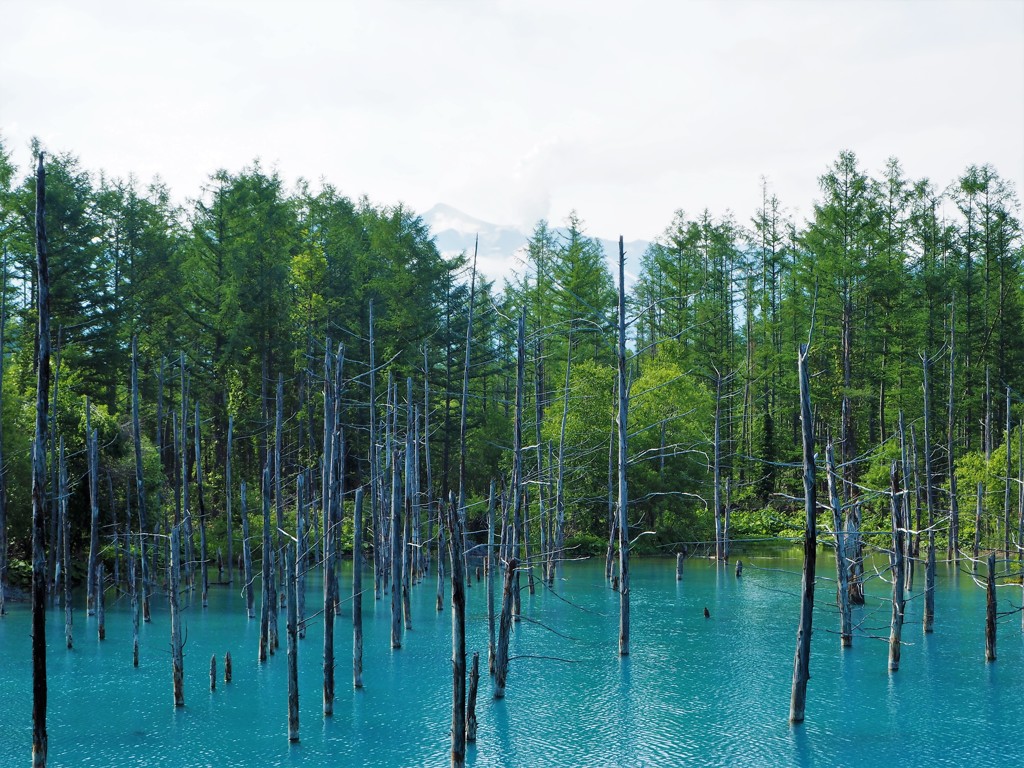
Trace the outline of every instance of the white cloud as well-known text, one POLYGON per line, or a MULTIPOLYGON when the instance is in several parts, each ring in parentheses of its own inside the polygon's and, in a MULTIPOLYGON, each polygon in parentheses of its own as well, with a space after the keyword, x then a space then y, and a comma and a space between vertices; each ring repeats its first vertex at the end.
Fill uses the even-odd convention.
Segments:
POLYGON ((575 207, 596 235, 651 238, 669 224, 674 209, 732 211, 745 223, 760 201, 760 178, 767 175, 785 205, 806 213, 817 191, 816 180, 843 147, 855 150, 869 170, 879 171, 890 154, 901 158, 908 174, 947 183, 969 163, 991 162, 1021 189, 1024 174, 1024 3, 995 0, 969 2, 641 2, 505 0, 353 3, 315 2, 36 2, 5 7, 5 39, 0 51, 0 129, 23 165, 28 139, 36 135, 54 149, 75 151, 87 167, 148 179, 159 172, 179 197, 194 196, 208 174, 221 167, 236 169, 258 156, 289 179, 325 177, 350 196, 366 193, 377 202, 403 201, 422 211, 441 200, 484 219, 527 227, 542 216, 558 221, 575 207))

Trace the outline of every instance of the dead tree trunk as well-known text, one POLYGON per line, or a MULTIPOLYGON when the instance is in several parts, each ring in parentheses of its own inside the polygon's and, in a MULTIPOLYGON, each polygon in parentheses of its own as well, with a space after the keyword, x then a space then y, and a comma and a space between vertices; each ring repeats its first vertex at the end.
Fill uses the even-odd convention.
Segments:
POLYGON ((391 493, 390 497, 391 507, 390 546, 391 598, 391 649, 400 649, 402 645, 402 606, 401 581, 402 545, 401 541, 402 525, 400 490, 399 482, 397 441, 393 437, 391 452, 391 493))
POLYGON ((495 484, 493 479, 490 484, 488 502, 488 525, 486 582, 488 621, 488 666, 489 674, 493 675, 495 667, 495 629, 494 576, 495 569, 494 528, 495 494, 495 484))
POLYGON ((715 559, 720 562, 724 559, 723 544, 723 528, 721 494, 721 442, 720 437, 722 385, 722 375, 717 373, 715 383, 715 405, 713 451, 713 504, 715 539, 715 559))
MULTIPOLYGON (((136 556, 131 545, 131 533, 129 527, 128 536, 128 575, 131 605, 132 627, 133 667, 139 667, 139 607, 136 566, 136 556)), ((144 537, 140 534, 140 540, 144 537)))
POLYGON ((195 451, 194 458, 197 493, 197 501, 199 508, 201 588, 201 604, 204 609, 208 606, 208 589, 209 585, 207 540, 206 533, 206 516, 201 455, 201 435, 200 406, 197 398, 195 405, 195 413, 194 426, 195 430, 194 441, 195 451))
POLYGON ((132 397, 132 416, 137 503, 140 526, 139 551, 139 560, 141 564, 142 588, 142 615, 147 622, 150 618, 150 608, 149 604, 150 590, 145 549, 147 525, 145 490, 142 455, 140 418, 138 370, 137 336, 132 336, 132 362, 131 375, 132 397))
POLYGON ((617 531, 617 518, 615 514, 615 450, 616 436, 615 423, 614 419, 610 430, 607 484, 607 516, 609 528, 609 535, 605 561, 605 580, 611 580, 613 567, 614 545, 617 531))
POLYGON ((451 734, 451 767, 456 768, 465 765, 466 733, 466 660, 464 571, 463 534, 460 511, 454 503, 449 503, 445 521, 449 537, 449 551, 451 571, 452 672, 453 676, 451 734))
POLYGON ((996 661, 996 605, 995 582, 995 552, 989 553, 987 564, 988 568, 986 584, 986 619, 985 642, 985 652, 986 662, 996 661))
POLYGON ((233 583, 234 562, 233 555, 233 534, 232 527, 233 523, 232 500, 232 465, 234 416, 229 414, 228 423, 225 474, 225 508, 228 573, 228 584, 230 587, 233 583))
MULTIPOLYGON (((517 374, 515 416, 513 431, 513 445, 512 502, 513 522, 511 544, 512 557, 518 561, 521 557, 520 553, 522 520, 522 485, 523 481, 522 458, 522 432, 525 366, 525 313, 519 317, 517 333, 517 374)), ((520 611, 520 579, 517 567, 513 575, 514 585, 512 596, 514 617, 518 622, 520 611)))
POLYGON ((263 517, 261 589, 261 604, 259 650, 258 657, 260 662, 266 661, 268 654, 274 653, 270 635, 270 617, 271 611, 276 611, 276 606, 272 605, 273 599, 271 588, 273 580, 272 563, 272 548, 270 530, 270 473, 268 465, 264 465, 262 485, 263 517))
POLYGON ((850 598, 848 584, 848 567, 846 555, 846 537, 843 530, 841 502, 839 491, 839 478, 836 472, 833 445, 829 440, 826 450, 828 488, 836 540, 837 600, 840 611, 841 627, 840 633, 841 647, 852 647, 852 624, 850 598))
POLYGON ((86 398, 86 448, 88 463, 91 529, 90 527, 90 547, 87 571, 87 615, 92 615, 95 609, 95 576, 100 545, 99 536, 98 476, 98 453, 96 449, 96 437, 91 426, 91 404, 89 398, 86 398))
POLYGON ((816 501, 814 433, 807 366, 808 345, 801 345, 798 362, 803 452, 803 478, 805 502, 804 562, 801 584, 801 606, 794 663, 789 721, 793 723, 803 722, 805 717, 806 687, 809 676, 809 664, 816 558, 816 501))
MULTIPOLYGON (((5 590, 7 582, 7 572, 8 554, 6 469, 3 451, 3 432, 2 419, 0 419, 0 616, 5 615, 5 590)), ((7 255, 5 250, 3 257, 2 266, 2 281, 0 281, 0 403, 3 403, 3 384, 6 331, 7 255)), ((65 584, 68 580, 67 564, 64 565, 65 584)))
POLYGON ((479 671, 479 653, 474 651, 469 681, 468 701, 466 715, 466 741, 473 744, 476 740, 477 727, 476 704, 480 674, 479 671))
POLYGON ((243 534, 243 558, 247 617, 250 619, 254 618, 254 594, 250 532, 247 505, 246 484, 243 480, 240 486, 240 497, 243 534))
POLYGON ((59 447, 59 488, 61 525, 63 533, 62 538, 62 560, 65 619, 65 633, 66 647, 70 650, 73 646, 72 630, 73 626, 73 613, 71 595, 71 579, 70 520, 68 513, 68 479, 63 436, 61 436, 59 447))
POLYGON ((287 593, 287 617, 286 621, 287 643, 288 734, 289 742, 299 742, 299 708, 297 647, 298 643, 298 620, 296 580, 297 582, 296 556, 294 546, 289 543, 286 547, 285 577, 287 593))
POLYGON ((925 493, 928 522, 928 544, 925 575, 925 586, 923 616, 923 628, 926 633, 932 632, 934 620, 935 551, 935 505, 931 455, 930 404, 930 391, 928 374, 930 361, 926 353, 922 358, 923 368, 924 428, 925 493))
POLYGON ((949 555, 955 564, 959 562, 959 516, 957 496, 956 474, 954 448, 955 426, 955 390, 954 386, 955 354, 955 320, 954 305, 951 301, 950 314, 950 344, 949 367, 949 384, 947 446, 948 469, 950 488, 950 516, 949 555))
POLYGON ((901 637, 905 605, 905 576, 904 569, 906 518, 901 501, 901 493, 897 461, 893 461, 890 470, 890 483, 892 530, 892 564, 893 568, 892 607, 888 662, 889 673, 899 670, 901 647, 901 637))
POLYGON ((171 648, 174 703, 176 707, 184 706, 183 677, 183 656, 180 612, 178 604, 180 585, 180 526, 175 525, 172 529, 170 546, 171 550, 171 558, 168 587, 171 628, 171 648))
POLYGON ((1010 521, 1011 499, 1011 488, 1013 480, 1011 479, 1012 467, 1011 412, 1011 391, 1008 385, 1006 391, 1006 420, 1005 424, 1006 444, 1006 468, 1004 490, 1004 550, 1007 560, 1010 556, 1010 521))
POLYGON ((984 498, 984 483, 979 481, 977 485, 976 507, 975 520, 975 529, 972 553, 972 572, 976 575, 978 568, 978 563, 980 555, 980 535, 984 498))
POLYGON ((499 699, 504 698, 508 672, 508 658, 512 619, 512 610, 514 582, 514 575, 518 567, 518 562, 514 555, 506 563, 498 639, 496 653, 496 660, 494 698, 499 699))
POLYGON ((372 298, 369 303, 368 335, 370 359, 369 382, 369 445, 371 504, 371 517, 374 539, 373 551, 374 577, 374 589, 375 599, 380 600, 382 593, 383 567, 382 558, 385 541, 383 537, 383 517, 379 492, 380 481, 377 442, 376 382, 374 309, 372 298))
POLYGON ((97 567, 96 590, 96 596, 95 600, 97 620, 97 632, 98 640, 102 641, 105 640, 105 568, 102 560, 97 567))
POLYGON ((620 656, 630 655, 630 613, 629 540, 627 474, 627 446, 628 440, 627 421, 629 388, 626 365, 626 330, 624 268, 625 257, 623 239, 620 234, 619 245, 618 337, 617 359, 618 363, 618 413, 617 417, 618 437, 618 510, 620 602, 620 614, 618 651, 620 656))
POLYGON ((911 527, 910 486, 912 474, 909 462, 909 455, 904 424, 903 410, 899 410, 898 415, 898 428, 900 447, 900 469, 902 476, 901 492, 903 499, 903 506, 905 526, 904 546, 905 590, 909 595, 913 590, 914 568, 914 532, 911 527))
POLYGON ((363 686, 363 637, 362 614, 362 569, 363 565, 362 544, 362 535, 363 525, 362 516, 363 488, 356 488, 354 506, 353 531, 352 619, 353 623, 353 687, 360 690, 363 686))
POLYGON ((48 739, 46 727, 47 695, 45 624, 46 569, 45 536, 46 508, 46 452, 50 363, 50 316, 48 256, 45 222, 45 182, 44 153, 40 151, 36 174, 36 208, 35 212, 37 303, 38 323, 36 357, 37 376, 36 389, 35 429, 32 459, 32 659, 33 698, 32 713, 32 762, 34 768, 45 768, 47 761, 48 739))

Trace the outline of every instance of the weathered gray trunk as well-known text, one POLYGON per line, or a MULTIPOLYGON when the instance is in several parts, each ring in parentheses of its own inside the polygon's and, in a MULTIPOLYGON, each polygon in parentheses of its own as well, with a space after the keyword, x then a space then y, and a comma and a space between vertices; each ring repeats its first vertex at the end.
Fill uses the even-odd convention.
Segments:
POLYGON ((904 568, 906 523, 904 514, 897 462, 893 460, 890 471, 890 486, 892 529, 892 607, 888 663, 888 670, 893 673, 899 669, 901 650, 901 638, 905 604, 905 579, 904 568))
POLYGON ((976 498, 975 525, 975 530, 972 551, 972 572, 976 574, 978 569, 978 563, 980 555, 980 535, 983 509, 984 499, 984 483, 980 481, 977 483, 976 498))
POLYGON ((479 653, 474 651, 469 681, 468 698, 466 716, 466 741, 472 743, 476 741, 477 726, 476 705, 480 673, 479 672, 479 653))
MULTIPOLYGON (((459 485, 458 505, 455 511, 462 516, 463 541, 460 548, 463 554, 463 572, 467 577, 463 582, 465 588, 472 582, 468 577, 468 564, 465 559, 468 555, 467 543, 465 539, 467 523, 466 516, 467 425, 468 405, 468 395, 471 360, 472 338, 475 298, 475 279, 477 262, 478 236, 475 242, 472 266, 466 336, 466 345, 460 408, 460 430, 459 434, 460 444, 459 485)), ((411 409, 411 379, 409 379, 409 397, 411 409)), ((463 658, 463 668, 465 663, 463 658)))
POLYGON ((105 641, 105 567, 102 561, 97 565, 96 590, 96 598, 95 598, 97 622, 97 636, 100 641, 105 641))
MULTIPOLYGON (((525 313, 519 317, 517 333, 517 374, 515 416, 513 432, 512 514, 513 518, 511 545, 512 558, 518 561, 520 557, 522 520, 522 485, 523 481, 522 458, 522 428, 525 370, 525 313)), ((520 581, 518 567, 513 573, 514 585, 512 594, 514 619, 518 622, 520 611, 520 581)))
POLYGON ((488 509, 487 557, 486 580, 488 623, 488 666, 489 674, 493 675, 495 668, 495 656, 496 634, 494 590, 494 574, 496 565, 494 543, 495 483, 492 479, 489 486, 488 509))
POLYGON ((254 618, 254 594, 250 531, 247 506, 246 484, 244 480, 240 485, 240 497, 243 534, 243 558, 247 617, 250 619, 254 618))
POLYGON ((1010 545, 1010 522, 1012 475, 1011 391, 1011 390, 1007 385, 1006 392, 1006 420, 1005 424, 1006 466, 1004 488, 1004 517, 1003 521, 1004 533, 1004 551, 1008 560, 1011 554, 1010 545))
POLYGON ((619 240, 618 340, 617 358, 618 364, 618 406, 617 423, 618 445, 618 524, 619 546, 619 593, 620 613, 618 651, 621 657, 630 653, 630 611, 629 538, 627 476, 627 443, 628 439, 627 422, 629 385, 627 378, 626 359, 626 330, 624 269, 625 255, 622 235, 619 240))
POLYGON ((837 577, 837 600, 840 611, 841 626, 840 631, 841 647, 852 647, 852 623, 850 597, 848 586, 848 565, 846 555, 846 537, 843 530, 841 501, 839 493, 839 478, 836 472, 833 446, 830 440, 826 449, 827 475, 829 496, 836 541, 835 545, 837 577))
POLYGON ((507 560, 502 597, 502 608, 500 616, 498 638, 496 653, 494 699, 500 699, 504 698, 508 672, 510 634, 512 625, 512 609, 513 597, 512 593, 515 586, 515 573, 518 567, 518 560, 514 556, 507 560))
POLYGON ((676 555, 676 562, 675 573, 676 581, 681 581, 683 577, 684 563, 684 558, 683 553, 679 552, 676 555))
MULTIPOLYGON (((137 584, 136 561, 136 556, 131 545, 131 533, 129 529, 127 538, 129 543, 128 550, 128 572, 129 590, 131 606, 132 628, 133 667, 139 667, 139 623, 140 615, 137 584)), ((140 540, 144 537, 140 534, 140 540)))
POLYGON ((141 564, 142 588, 142 610, 144 618, 148 621, 150 617, 150 609, 149 605, 150 589, 147 567, 145 542, 148 529, 146 509, 145 489, 142 454, 140 416, 138 373, 137 337, 133 335, 132 344, 131 384, 132 390, 132 417, 137 507, 140 525, 139 550, 139 560, 141 564))
POLYGON ((216 689, 216 657, 214 653, 210 658, 209 671, 210 690, 213 691, 216 689))
POLYGON ((391 452, 391 495, 390 554, 389 554, 391 578, 391 649, 400 649, 402 645, 402 606, 401 583, 402 545, 401 539, 402 529, 401 499, 399 482, 397 441, 393 441, 391 452))
MULTIPOLYGON (((427 541, 431 541, 433 537, 433 518, 430 512, 433 495, 430 447, 430 409, 429 378, 430 370, 426 344, 423 349, 424 359, 424 389, 423 422, 424 465, 426 482, 425 497, 425 502, 427 509, 427 541)), ((429 572, 430 558, 430 549, 428 545, 425 549, 425 570, 429 572)))
POLYGON ((183 675, 183 655, 180 612, 178 604, 180 585, 180 525, 172 527, 170 544, 171 554, 168 589, 170 610, 172 673, 174 702, 175 706, 184 706, 183 675))
POLYGON ((935 507, 931 453, 930 400, 929 371, 930 361, 926 353, 922 358, 923 364, 924 432, 923 436, 925 472, 925 489, 928 529, 928 540, 925 571, 925 584, 923 618, 923 628, 926 633, 933 631, 934 615, 935 553, 935 507))
POLYGON ((233 434, 234 416, 229 414, 227 438, 225 474, 225 511, 227 548, 228 578, 228 586, 233 584, 234 563, 233 552, 233 521, 232 498, 232 468, 233 446, 233 434))
MULTIPOLYGON (((0 419, 0 616, 6 615, 5 592, 7 581, 7 570, 8 556, 6 466, 4 459, 3 446, 4 441, 2 419, 0 419)), ((2 280, 0 280, 0 403, 3 403, 3 379, 4 373, 6 330, 7 254, 5 249, 2 264, 2 280)), ((65 584, 68 580, 67 564, 64 565, 65 584)))
POLYGON ((299 738, 299 702, 297 649, 298 645, 298 631, 296 554, 292 544, 287 544, 286 549, 285 571, 287 612, 286 626, 287 640, 288 735, 289 742, 297 742, 299 738))
MULTIPOLYGON (((87 570, 87 615, 93 615, 95 607, 95 577, 100 546, 99 535, 98 476, 98 452, 96 448, 96 436, 91 427, 91 403, 88 397, 86 403, 86 447, 89 481, 90 515, 91 524, 90 531, 90 546, 87 570)), ((45 452, 41 460, 45 462, 45 452)))
POLYGON ((464 571, 463 534, 460 510, 452 502, 448 508, 445 521, 449 537, 449 549, 451 576, 452 675, 451 766, 454 768, 465 765, 466 732, 466 660, 464 571))
POLYGON ((272 560, 272 548, 270 530, 270 475, 269 466, 264 465, 262 486, 263 518, 261 592, 260 630, 258 660, 266 661, 268 654, 273 654, 273 648, 270 632, 270 614, 277 611, 273 601, 272 585, 273 581, 272 560))
POLYGON ((354 504, 353 535, 352 617, 353 627, 353 686, 358 689, 363 687, 363 637, 362 614, 362 569, 363 565, 362 544, 362 535, 363 525, 362 518, 363 488, 356 488, 354 504))
POLYGON ((955 381, 954 377, 955 365, 955 317, 954 302, 950 304, 950 343, 949 366, 949 395, 948 404, 947 449, 948 469, 950 489, 949 494, 950 512, 949 555, 955 564, 959 562, 959 519, 954 448, 955 444, 955 381))
POLYGON ((614 417, 610 431, 608 461, 607 486, 607 518, 609 530, 608 542, 605 561, 605 579, 611 579, 613 567, 614 548, 617 529, 617 518, 615 514, 615 451, 616 437, 615 422, 614 417))
POLYGON ((715 384, 715 408, 713 442, 713 505, 715 540, 715 559, 721 562, 724 558, 722 509, 721 496, 721 420, 722 376, 717 374, 715 384))
POLYGON ((814 441, 814 432, 807 365, 808 347, 801 344, 798 362, 800 401, 800 418, 802 429, 803 461, 803 478, 805 507, 804 561, 801 583, 801 603, 794 662, 789 719, 791 723, 802 723, 805 718, 806 688, 809 677, 809 664, 812 623, 817 542, 816 537, 816 475, 814 441))
POLYGON ((296 534, 297 544, 295 577, 296 611, 299 638, 305 638, 305 624, 304 620, 305 608, 306 566, 306 521, 305 476, 300 472, 296 478, 297 509, 296 514, 296 534))
POLYGON ((374 539, 373 549, 374 579, 374 591, 375 599, 380 600, 382 593, 383 566, 382 557, 385 541, 383 537, 383 518, 379 495, 379 464, 377 442, 376 381, 374 307, 372 298, 369 303, 368 335, 370 359, 369 382, 369 448, 371 503, 371 515, 374 539))
POLYGON ((208 598, 209 576, 208 572, 209 560, 207 547, 206 526, 206 516, 201 455, 201 433, 200 406, 197 398, 195 405, 194 432, 194 442, 195 450, 194 454, 195 474, 197 493, 197 501, 199 508, 201 588, 201 603, 203 608, 208 607, 208 598))
POLYGON ((995 571, 995 552, 989 554, 987 564, 986 599, 985 657, 987 662, 996 661, 996 616, 995 571))
POLYGON ((71 595, 72 586, 71 580, 70 519, 68 513, 68 479, 63 436, 61 436, 59 447, 59 489, 61 525, 63 533, 62 538, 62 560, 65 619, 65 640, 67 649, 73 648, 73 613, 71 595))
POLYGON ((40 151, 36 175, 36 208, 35 212, 37 303, 38 324, 37 328, 35 428, 32 458, 32 657, 33 700, 32 711, 32 762, 34 768, 45 768, 47 761, 48 739, 46 727, 47 700, 45 621, 46 571, 45 534, 46 508, 46 451, 50 363, 50 318, 48 256, 45 222, 45 182, 44 153, 40 151))
POLYGON ((902 475, 901 491, 903 499, 902 503, 903 507, 905 526, 904 546, 905 592, 909 594, 913 591, 914 567, 914 532, 911 527, 910 492, 911 471, 904 422, 903 412, 901 409, 898 414, 898 429, 901 455, 900 462, 900 471, 902 475))

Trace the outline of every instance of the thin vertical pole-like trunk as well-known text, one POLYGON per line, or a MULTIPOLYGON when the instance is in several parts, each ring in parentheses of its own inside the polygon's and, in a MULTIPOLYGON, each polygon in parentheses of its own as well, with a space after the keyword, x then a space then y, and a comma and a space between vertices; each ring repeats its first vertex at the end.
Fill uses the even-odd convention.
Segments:
MULTIPOLYGON (((426 485, 424 498, 427 509, 427 542, 431 541, 433 537, 433 518, 430 512, 433 496, 430 445, 430 407, 429 378, 430 370, 426 344, 423 348, 424 362, 424 381, 423 430, 424 462, 426 485)), ((430 549, 428 545, 425 549, 425 569, 429 572, 430 558, 430 549)))
POLYGON ((150 608, 149 604, 150 590, 148 577, 145 545, 147 528, 145 489, 142 454, 139 396, 137 336, 132 336, 132 347, 131 385, 132 389, 132 420, 134 451, 137 507, 140 525, 139 552, 139 560, 141 564, 142 588, 142 614, 147 622, 150 618, 150 608))
POLYGON ((1005 424, 1006 466, 1004 490, 1004 551, 1008 560, 1010 556, 1010 522, 1012 474, 1011 406, 1011 391, 1008 385, 1006 391, 1006 419, 1005 424))
POLYGON ((722 375, 716 374, 714 430, 713 445, 713 504, 715 539, 715 555, 716 561, 723 561, 723 529, 721 495, 721 441, 720 437, 722 384, 722 375))
POLYGON ((92 615, 94 611, 95 583, 95 575, 100 544, 99 537, 98 475, 98 455, 95 449, 95 435, 91 426, 91 403, 89 398, 86 398, 86 447, 89 481, 90 517, 91 522, 90 531, 90 546, 87 570, 87 615, 92 615))
MULTIPOLYGON (((0 616, 5 615, 5 590, 7 582, 7 570, 8 556, 6 468, 3 450, 4 441, 2 419, 0 419, 0 616)), ((0 403, 3 403, 3 381, 6 346, 6 322, 7 314, 6 305, 7 283, 7 253, 5 248, 2 263, 2 280, 0 280, 0 403)), ((64 565, 64 582, 68 581, 67 563, 64 565)))
POLYGON ((225 474, 225 508, 228 574, 228 584, 230 587, 233 583, 234 562, 233 555, 233 529, 232 494, 232 472, 234 416, 229 414, 228 423, 225 474))
POLYGON ((399 481, 397 440, 393 438, 390 452, 391 458, 391 490, 390 494, 391 510, 390 539, 391 607, 391 649, 400 649, 402 644, 402 609, 401 582, 402 544, 401 540, 402 524, 401 503, 399 481))
POLYGON ((606 551, 605 566, 605 577, 607 581, 612 578, 614 550, 617 528, 617 518, 615 514, 615 453, 616 435, 615 422, 614 417, 610 430, 608 460, 607 487, 607 516, 609 531, 608 543, 606 551))
POLYGON ((303 473, 299 473, 296 478, 297 507, 296 512, 296 567, 294 575, 296 582, 295 588, 296 610, 299 638, 305 638, 305 624, 304 620, 305 608, 306 564, 306 512, 305 477, 303 473))
POLYGON ((451 576, 452 675, 451 766, 455 768, 465 765, 466 732, 466 663, 465 608, 463 536, 460 509, 452 502, 448 508, 445 522, 449 536, 449 549, 451 576))
POLYGON ((950 516, 949 555, 955 563, 959 562, 959 519, 954 448, 955 444, 955 381, 954 377, 955 365, 955 322, 954 306, 951 302, 950 315, 949 391, 948 408, 947 449, 948 469, 950 488, 950 516))
POLYGON ((800 418, 802 429, 803 461, 803 478, 805 507, 804 561, 801 583, 801 605, 794 662, 789 719, 791 723, 802 723, 805 718, 806 688, 809 677, 809 664, 812 623, 817 542, 816 537, 816 474, 814 444, 814 432, 807 365, 808 345, 801 345, 798 362, 800 401, 800 418))
MULTIPOLYGON (((460 454, 458 506, 455 511, 462 516, 463 537, 467 528, 466 509, 467 433, 468 403, 468 394, 470 374, 473 324, 475 299, 475 280, 477 261, 478 235, 474 247, 467 323, 465 356, 460 409, 460 454)), ((464 558, 468 555, 465 537, 460 547, 464 558)), ((468 575, 468 562, 463 562, 463 573, 468 575)), ((411 378, 409 382, 410 402, 411 409, 411 378)), ((464 586, 468 586, 470 582, 467 577, 464 581, 464 586)))
POLYGON ((201 455, 201 435, 200 406, 197 398, 195 405, 194 430, 195 428, 194 442, 195 450, 194 454, 195 474, 197 493, 197 501, 199 509, 200 547, 201 591, 201 606, 206 609, 208 602, 208 589, 209 585, 207 540, 206 533, 206 516, 201 455))
POLYGON ((36 175, 36 208, 35 213, 37 302, 38 324, 36 356, 37 379, 36 383, 35 426, 32 460, 32 669, 33 691, 32 718, 32 762, 34 768, 44 768, 47 762, 48 739, 46 726, 47 706, 46 646, 45 635, 46 562, 45 541, 46 505, 46 452, 50 363, 50 315, 48 255, 45 221, 45 182, 44 153, 40 151, 36 175))
POLYGON ((362 569, 363 565, 362 544, 363 523, 362 518, 363 488, 356 488, 354 504, 353 537, 352 615, 353 627, 353 687, 359 689, 363 687, 363 637, 362 614, 362 569))
POLYGON ((996 661, 996 616, 995 571, 995 553, 991 552, 988 557, 987 566, 986 593, 986 618, 985 641, 985 654, 986 662, 996 661))
POLYGON ((928 522, 928 544, 925 571, 925 586, 923 616, 923 628, 926 633, 932 632, 934 620, 935 551, 935 506, 931 454, 930 403, 929 371, 930 361, 926 353, 923 358, 924 432, 923 436, 925 471, 925 491, 928 522))
POLYGON ((619 242, 618 338, 617 352, 618 372, 618 401, 617 424, 618 446, 618 525, 619 547, 619 594, 620 612, 618 650, 620 656, 630 655, 630 609, 629 542, 627 470, 627 450, 628 440, 627 421, 629 388, 626 365, 626 329, 624 267, 625 257, 623 239, 620 235, 619 242))
POLYGON ((172 674, 174 703, 176 707, 184 706, 183 677, 183 655, 180 611, 178 604, 180 586, 179 585, 181 568, 180 563, 180 525, 172 527, 170 544, 171 556, 168 591, 169 597, 171 636, 172 674))
POLYGON ((271 588, 273 580, 272 563, 272 548, 270 530, 270 467, 264 464, 262 486, 263 530, 262 543, 261 598, 260 631, 258 659, 262 662, 266 661, 268 654, 273 654, 273 646, 270 634, 270 615, 272 611, 276 612, 276 606, 272 605, 273 597, 271 588))
POLYGON ((295 547, 290 543, 286 545, 285 562, 285 569, 287 616, 286 620, 287 648, 288 730, 288 740, 293 743, 299 741, 299 706, 297 649, 298 645, 298 623, 296 581, 296 560, 295 547))
POLYGON ((890 471, 890 485, 892 528, 892 570, 892 607, 888 663, 888 672, 894 672, 899 669, 901 650, 901 638, 905 604, 905 582, 904 567, 905 545, 905 521, 897 462, 893 460, 890 471))
POLYGON ((368 335, 370 360, 369 379, 369 450, 370 472, 371 518, 374 539, 373 550, 374 580, 374 595, 377 600, 381 599, 383 568, 382 559, 384 544, 382 524, 383 518, 379 495, 379 462, 377 449, 376 375, 375 350, 374 306, 372 298, 369 303, 369 312, 368 335))
POLYGON ((403 531, 401 554, 401 584, 403 613, 406 630, 412 630, 410 588, 413 576, 412 571, 412 550, 409 545, 414 501, 414 425, 413 410, 414 412, 412 378, 407 376, 407 409, 404 470, 403 531))
POLYGON ((976 574, 978 569, 978 564, 980 553, 980 536, 984 497, 984 483, 980 480, 977 484, 976 499, 975 526, 974 538, 972 552, 972 572, 976 574))
POLYGON ((181 392, 180 435, 180 470, 182 510, 182 530, 185 559, 185 567, 186 581, 189 589, 194 590, 193 531, 190 504, 189 488, 188 451, 189 444, 188 435, 189 410, 187 405, 188 399, 188 392, 186 388, 185 358, 183 351, 180 355, 180 386, 181 392))
POLYGON ((250 619, 254 618, 254 594, 250 531, 247 503, 246 483, 242 481, 240 485, 240 498, 243 533, 243 559, 245 586, 245 594, 247 617, 250 619))
MULTIPOLYGON (((522 464, 522 427, 525 372, 525 313, 519 317, 517 333, 517 374, 515 416, 513 432, 513 446, 512 505, 513 521, 511 541, 512 559, 520 560, 520 536, 522 524, 522 485, 523 481, 522 464)), ((517 568, 513 574, 514 584, 512 595, 514 617, 518 622, 520 610, 520 576, 517 568)))
POLYGON ((495 666, 495 613, 494 590, 494 577, 496 565, 494 543, 495 484, 492 479, 489 486, 488 509, 487 557, 486 580, 488 623, 488 666, 489 674, 493 675, 495 666))
POLYGON ((97 565, 96 592, 96 598, 95 598, 97 622, 97 636, 100 641, 105 640, 105 567, 102 561, 97 565))
POLYGON ((901 409, 898 413, 898 430, 901 456, 900 461, 900 471, 902 476, 901 493, 905 524, 904 547, 905 591, 910 594, 913 590, 914 564, 913 556, 914 552, 914 533, 911 529, 910 496, 910 488, 911 474, 904 422, 903 412, 901 409))
MULTIPOLYGON (((559 437, 556 498, 556 513, 555 556, 559 569, 564 558, 565 510, 564 485, 565 453, 565 441, 569 406, 571 357, 571 344, 567 355, 565 381, 563 391, 563 405, 559 437)), ((608 511, 612 511, 611 505, 608 511)), ((611 575, 606 574, 606 578, 611 575)))
POLYGON ((67 649, 73 648, 73 613, 71 595, 72 586, 70 576, 71 561, 70 538, 70 519, 68 513, 68 479, 63 437, 61 435, 59 449, 59 487, 61 526, 63 531, 62 540, 62 560, 65 620, 65 640, 67 649))
MULTIPOLYGON (((131 607, 132 627, 133 667, 139 667, 139 629, 140 609, 138 595, 136 565, 136 557, 132 543, 131 531, 129 525, 128 536, 128 575, 131 607)), ((140 535, 140 540, 144 537, 140 535)))
POLYGON ((840 633, 841 647, 852 647, 852 624, 850 598, 848 584, 848 567, 846 555, 846 537, 843 530, 841 501, 839 491, 840 480, 836 472, 833 447, 830 440, 826 450, 828 488, 836 541, 837 595, 838 606, 840 610, 841 628, 840 633))

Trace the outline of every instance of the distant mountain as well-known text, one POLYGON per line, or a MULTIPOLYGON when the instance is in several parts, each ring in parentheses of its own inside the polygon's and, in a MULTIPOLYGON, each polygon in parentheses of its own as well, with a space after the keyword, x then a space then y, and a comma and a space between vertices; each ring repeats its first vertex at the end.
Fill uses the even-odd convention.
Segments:
MULTIPOLYGON (((446 204, 437 204, 420 216, 433 235, 439 251, 444 255, 450 256, 465 252, 471 259, 475 238, 479 235, 478 270, 489 279, 495 281, 495 287, 500 290, 507 279, 524 268, 525 251, 529 234, 513 226, 496 224, 483 221, 446 204)), ((640 258, 649 245, 648 241, 636 240, 625 243, 626 257, 627 287, 634 281, 640 258)), ((618 241, 598 238, 605 252, 613 277, 617 271, 618 241)), ((557 234, 566 234, 564 228, 553 228, 557 234)))

